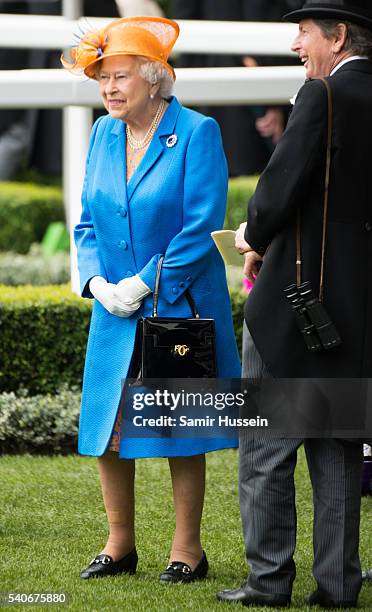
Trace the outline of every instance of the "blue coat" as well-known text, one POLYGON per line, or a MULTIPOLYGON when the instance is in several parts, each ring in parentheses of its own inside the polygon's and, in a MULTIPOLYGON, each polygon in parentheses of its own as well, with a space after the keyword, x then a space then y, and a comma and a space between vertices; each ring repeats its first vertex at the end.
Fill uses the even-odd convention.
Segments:
MULTIPOLYGON (((91 297, 88 284, 92 276, 99 275, 114 283, 136 274, 153 290, 156 265, 161 254, 165 254, 162 272, 158 312, 160 316, 183 317, 191 315, 184 293, 190 289, 201 316, 216 319, 218 376, 223 377, 240 377, 240 367, 223 262, 210 236, 210 232, 221 228, 224 220, 227 189, 227 169, 218 125, 214 120, 182 107, 173 97, 140 166, 126 184, 126 156, 125 123, 108 115, 98 119, 92 130, 82 197, 82 217, 75 230, 82 297, 91 297), (178 137, 174 147, 167 146, 167 139, 172 133, 178 137)), ((79 433, 79 452, 85 455, 102 456, 108 445, 117 413, 122 381, 126 377, 133 349, 137 317, 151 315, 152 295, 148 295, 139 311, 129 318, 121 318, 111 314, 96 300, 94 304, 86 356, 79 433)), ((127 439, 120 456, 129 457, 192 455, 236 445, 236 440, 208 439, 149 439, 127 439)))

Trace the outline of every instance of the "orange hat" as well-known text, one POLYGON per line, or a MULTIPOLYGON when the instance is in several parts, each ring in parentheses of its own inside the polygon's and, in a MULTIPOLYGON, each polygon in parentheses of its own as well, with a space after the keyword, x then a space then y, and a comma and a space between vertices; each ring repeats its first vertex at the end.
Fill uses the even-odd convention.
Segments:
POLYGON ((89 78, 96 79, 95 64, 107 57, 127 55, 143 56, 151 60, 159 62, 168 70, 174 81, 176 77, 174 70, 167 61, 171 51, 179 35, 179 27, 177 23, 171 20, 159 17, 138 16, 116 20, 103 29, 90 31, 81 38, 78 46, 73 48, 70 52, 72 63, 61 57, 61 61, 64 67, 73 72, 78 73, 84 72, 89 78))

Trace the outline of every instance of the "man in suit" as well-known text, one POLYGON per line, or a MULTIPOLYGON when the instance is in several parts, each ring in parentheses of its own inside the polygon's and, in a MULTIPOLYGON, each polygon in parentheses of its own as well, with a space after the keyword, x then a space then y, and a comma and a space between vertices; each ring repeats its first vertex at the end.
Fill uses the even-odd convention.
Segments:
MULTIPOLYGON (((237 233, 237 249, 246 253, 245 274, 256 282, 246 304, 245 315, 248 338, 244 369, 248 376, 283 378, 327 378, 361 379, 372 377, 372 294, 370 281, 372 268, 372 181, 370 169, 370 136, 372 129, 372 8, 369 0, 307 0, 302 8, 286 15, 285 19, 299 23, 299 33, 292 46, 306 68, 307 81, 298 94, 287 128, 259 182, 256 192, 249 205, 248 220, 237 233), (317 294, 320 284, 328 115, 327 87, 318 78, 327 77, 333 100, 333 123, 324 279, 324 306, 340 334, 343 343, 329 351, 308 352, 283 291, 285 287, 296 282, 296 227, 300 219, 302 280, 309 280, 317 294)), ((286 606, 290 604, 292 587, 295 576, 294 552, 296 535, 295 495, 293 477, 298 447, 304 443, 314 493, 314 575, 318 588, 308 599, 309 604, 331 608, 356 606, 362 578, 358 551, 362 456, 361 444, 355 440, 302 438, 281 439, 245 432, 241 437, 240 458, 240 501, 247 558, 252 572, 241 588, 217 594, 219 600, 253 605, 286 606)))

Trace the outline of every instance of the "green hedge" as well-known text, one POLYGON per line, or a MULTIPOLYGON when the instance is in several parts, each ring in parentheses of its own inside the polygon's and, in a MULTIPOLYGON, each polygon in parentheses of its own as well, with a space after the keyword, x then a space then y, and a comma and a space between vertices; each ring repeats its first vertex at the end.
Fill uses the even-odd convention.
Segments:
POLYGON ((11 393, 0 393, 0 453, 19 453, 32 452, 53 454, 70 452, 76 450, 77 442, 78 418, 81 394, 79 390, 62 388, 54 395, 46 395, 30 396, 25 392, 17 394, 11 393))
POLYGON ((237 340, 239 351, 241 354, 242 342, 242 337, 244 318, 244 309, 245 303, 247 299, 247 294, 245 290, 230 289, 230 295, 232 307, 232 313, 235 335, 237 340))
POLYGON ((1 286, 0 291, 0 391, 14 391, 24 387, 32 394, 53 392, 64 383, 70 386, 81 385, 85 349, 91 311, 91 303, 74 295, 68 286, 53 286, 41 288, 27 286, 18 288, 1 286))
MULTIPOLYGON (((17 288, 0 286, 0 393, 26 389, 31 395, 55 392, 64 383, 70 387, 81 385, 88 330, 91 312, 91 302, 80 298, 72 294, 68 286, 54 286, 39 288, 26 286, 17 288)), ((243 317, 243 308, 246 296, 238 290, 231 291, 234 324, 239 344, 241 340, 243 317)))
MULTIPOLYGON (((64 219, 63 201, 62 190, 57 186, 44 186, 28 183, 10 183, 0 182, 0 251, 13 251, 24 254, 28 252, 32 243, 40 242, 49 223, 64 219)), ((229 185, 228 201, 225 228, 236 229, 246 217, 247 204, 255 189, 258 177, 238 177, 230 180, 229 185)))
POLYGON ((70 258, 68 253, 61 252, 48 256, 43 255, 40 245, 34 244, 27 255, 10 252, 0 252, 0 284, 14 286, 25 285, 42 286, 54 284, 58 285, 67 283, 70 279, 70 258))
POLYGON ((23 183, 14 183, 0 182, 0 251, 14 251, 20 253, 27 253, 32 243, 40 242, 49 224, 54 221, 64 220, 64 214, 62 192, 59 187, 45 186, 23 183))
POLYGON ((226 229, 237 229, 241 223, 246 221, 248 203, 255 191, 258 179, 258 177, 253 176, 251 177, 241 177, 230 179, 229 184, 227 206, 225 221, 224 225, 226 229))

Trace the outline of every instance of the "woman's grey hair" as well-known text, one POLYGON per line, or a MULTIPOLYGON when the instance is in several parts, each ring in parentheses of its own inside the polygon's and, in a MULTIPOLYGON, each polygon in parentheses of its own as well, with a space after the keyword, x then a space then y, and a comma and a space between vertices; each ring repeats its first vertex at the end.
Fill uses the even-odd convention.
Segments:
POLYGON ((170 74, 164 66, 159 62, 148 60, 147 58, 139 56, 138 58, 139 62, 139 66, 138 70, 141 77, 146 81, 152 85, 160 83, 159 92, 160 97, 166 99, 170 97, 173 90, 174 82, 170 74))
POLYGON ((350 51, 355 55, 363 56, 372 59, 372 31, 357 24, 353 23, 347 21, 343 22, 339 20, 329 19, 313 19, 314 23, 321 29, 326 38, 331 38, 336 33, 337 27, 340 23, 344 23, 347 27, 347 37, 343 51, 350 51))

